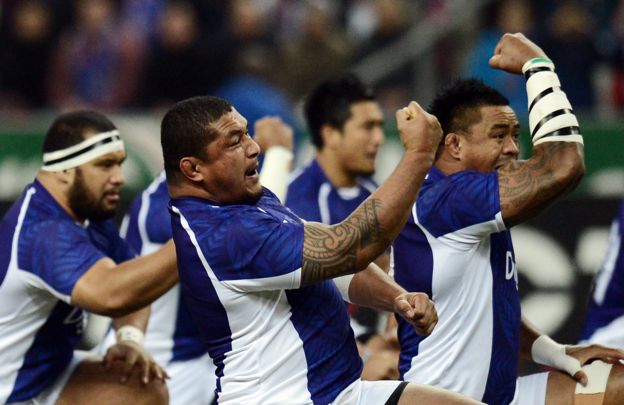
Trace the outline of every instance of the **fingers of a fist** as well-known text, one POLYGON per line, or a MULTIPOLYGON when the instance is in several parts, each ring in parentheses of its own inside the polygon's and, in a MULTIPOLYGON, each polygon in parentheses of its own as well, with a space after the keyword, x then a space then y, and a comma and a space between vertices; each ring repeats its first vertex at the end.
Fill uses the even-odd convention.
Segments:
POLYGON ((397 121, 405 120, 408 121, 413 119, 419 114, 425 113, 424 111, 417 102, 411 101, 408 106, 406 106, 398 110, 396 114, 397 121))
POLYGON ((278 117, 266 117, 257 121, 254 127, 254 140, 258 143, 262 150, 266 150, 272 146, 283 146, 291 150, 293 146, 293 137, 294 131, 290 126, 286 124, 278 117))
POLYGON ((400 315, 415 327, 418 334, 423 335, 430 334, 437 323, 438 317, 433 303, 426 294, 420 293, 404 294, 395 300, 395 306, 400 315))

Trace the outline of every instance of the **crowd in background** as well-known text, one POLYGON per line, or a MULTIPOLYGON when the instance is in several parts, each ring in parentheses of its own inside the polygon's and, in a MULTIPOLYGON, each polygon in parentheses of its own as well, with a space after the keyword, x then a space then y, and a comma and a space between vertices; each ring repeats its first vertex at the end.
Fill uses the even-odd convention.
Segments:
MULTIPOLYGON (((0 110, 93 108, 106 111, 158 109, 185 98, 200 94, 219 94, 235 102, 271 103, 284 110, 286 120, 296 104, 319 80, 353 66, 367 56, 397 41, 414 25, 434 20, 441 27, 449 23, 449 9, 467 0, 144 0, 3 0, 1 8, 0 45, 0 110), (237 98, 242 94, 254 94, 252 98, 237 98)), ((510 98, 517 111, 525 111, 516 103, 524 103, 523 81, 496 74, 487 67, 483 55, 490 52, 501 32, 524 32, 542 46, 553 59, 572 104, 579 110, 609 109, 615 112, 624 108, 624 1, 584 0, 501 1, 482 1, 473 29, 453 32, 436 43, 434 56, 436 81, 443 83, 455 76, 472 74, 483 77, 510 98)), ((386 107, 392 109, 394 100, 418 99, 417 86, 407 85, 413 70, 409 63, 373 84, 386 107)))

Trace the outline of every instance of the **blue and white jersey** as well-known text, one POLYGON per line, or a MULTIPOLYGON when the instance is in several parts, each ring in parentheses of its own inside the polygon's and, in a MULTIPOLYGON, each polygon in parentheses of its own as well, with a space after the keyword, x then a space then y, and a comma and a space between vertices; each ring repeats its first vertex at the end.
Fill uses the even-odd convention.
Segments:
POLYGON ((171 200, 172 225, 182 289, 192 315, 199 327, 209 351, 217 367, 219 404, 266 403, 327 404, 360 376, 362 366, 342 298, 333 281, 329 280, 301 288, 304 227, 302 221, 288 209, 267 188, 255 205, 222 205, 200 198, 177 198, 171 200))
MULTIPOLYGON (((205 354, 206 350, 197 327, 192 319, 180 292, 180 286, 177 284, 166 293, 151 304, 151 312, 145 336, 144 347, 154 358, 157 362, 165 367, 171 362, 188 360, 200 357, 205 354)), ((143 256, 155 251, 172 238, 171 225, 171 218, 168 212, 169 197, 165 174, 163 171, 132 204, 129 212, 124 221, 123 233, 128 244, 143 256)), ((110 333, 109 340, 114 343, 114 334, 110 333)))
POLYGON ((315 159, 310 164, 292 174, 288 189, 285 205, 299 216, 307 221, 321 222, 327 224, 334 224, 340 222, 349 216, 377 187, 376 183, 372 180, 367 178, 359 178, 356 186, 351 187, 335 188, 330 182, 315 159))
POLYGON ((27 187, 20 198, 8 211, 0 224, 0 343, 0 403, 28 400, 39 394, 57 378, 67 366, 72 358, 74 349, 81 337, 84 319, 82 310, 71 305, 71 293, 78 279, 99 260, 107 256, 117 262, 129 259, 134 255, 120 237, 116 226, 111 220, 91 222, 86 225, 76 223, 39 182, 35 182, 27 187))
POLYGON ((588 309, 582 335, 582 340, 620 348, 624 348, 624 251, 622 243, 622 236, 624 232, 624 202, 622 202, 618 213, 612 224, 607 251, 599 273, 596 278, 592 294, 592 300, 588 309))
POLYGON ((438 324, 430 336, 422 337, 416 334, 413 327, 398 316, 401 353, 399 368, 403 379, 450 389, 491 404, 509 404, 513 398, 516 386, 519 336, 521 316, 514 253, 510 234, 503 221, 500 208, 497 172, 487 173, 466 170, 446 177, 435 166, 428 174, 406 225, 393 244, 393 267, 396 281, 409 291, 427 292, 434 302, 439 316, 438 324))

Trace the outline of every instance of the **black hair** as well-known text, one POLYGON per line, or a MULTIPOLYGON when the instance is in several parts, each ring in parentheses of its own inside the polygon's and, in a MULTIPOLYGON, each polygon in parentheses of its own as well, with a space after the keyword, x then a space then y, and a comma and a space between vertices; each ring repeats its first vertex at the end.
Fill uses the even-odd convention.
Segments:
POLYGON ((183 157, 194 156, 205 159, 204 152, 205 147, 218 135, 210 125, 232 110, 232 104, 228 101, 219 97, 207 96, 200 96, 184 100, 177 103, 166 113, 161 124, 161 141, 165 170, 168 180, 175 180, 180 173, 179 162, 183 157))
POLYGON ((357 102, 364 101, 375 101, 376 97, 372 89, 364 84, 356 75, 350 73, 341 76, 329 79, 318 85, 306 99, 304 107, 304 112, 312 142, 318 149, 322 149, 323 145, 323 140, 321 134, 321 129, 323 125, 329 125, 341 130, 346 122, 351 116, 351 105, 357 102))
POLYGON ((46 153, 64 149, 76 145, 84 140, 88 132, 92 132, 97 133, 110 131, 116 129, 115 125, 105 116, 97 112, 89 110, 82 110, 66 113, 61 115, 56 118, 48 130, 43 141, 42 152, 46 153))
POLYGON ((481 119, 479 108, 485 106, 504 106, 509 105, 509 100, 494 88, 486 85, 483 81, 472 78, 467 79, 458 79, 438 93, 428 108, 428 112, 436 116, 440 123, 443 131, 443 136, 452 132, 464 132, 468 131, 469 127, 477 122, 481 119))

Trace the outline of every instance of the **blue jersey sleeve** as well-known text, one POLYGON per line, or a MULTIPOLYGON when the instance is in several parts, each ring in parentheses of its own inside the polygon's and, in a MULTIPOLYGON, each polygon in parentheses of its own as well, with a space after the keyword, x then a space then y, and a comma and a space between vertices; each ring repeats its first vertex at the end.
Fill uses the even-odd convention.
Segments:
POLYGON ((50 287, 64 295, 70 296, 76 282, 89 268, 106 255, 95 247, 86 231, 78 225, 71 223, 51 222, 42 225, 36 231, 37 235, 32 246, 31 257, 32 272, 46 282, 50 287))
POLYGON ((498 176, 496 172, 484 173, 473 171, 463 171, 444 178, 422 192, 417 201, 417 215, 420 222, 433 236, 438 237, 449 234, 462 235, 470 240, 478 241, 485 235, 506 229, 500 212, 500 206, 498 176))
POLYGON ((95 246, 107 256, 111 258, 115 263, 119 263, 135 258, 137 253, 126 241, 121 238, 117 225, 111 220, 100 222, 89 227, 90 239, 95 246))
POLYGON ((209 227, 198 236, 198 241, 209 264, 218 279, 233 288, 249 291, 298 288, 300 284, 300 277, 303 249, 303 223, 287 215, 281 218, 274 214, 250 206, 250 209, 222 213, 229 219, 220 223, 215 227, 209 227))

